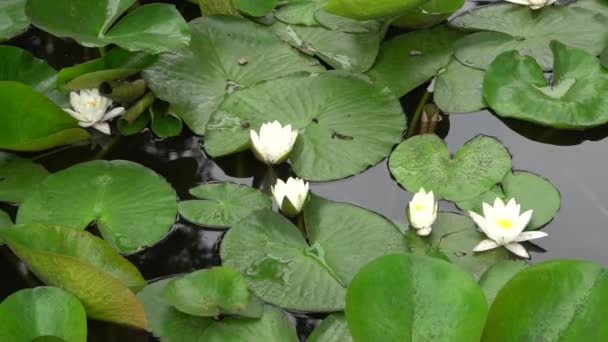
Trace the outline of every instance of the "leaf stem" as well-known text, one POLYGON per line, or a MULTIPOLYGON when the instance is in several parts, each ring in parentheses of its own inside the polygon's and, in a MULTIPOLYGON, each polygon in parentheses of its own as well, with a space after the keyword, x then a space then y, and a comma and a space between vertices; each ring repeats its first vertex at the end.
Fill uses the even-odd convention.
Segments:
POLYGON ((128 109, 123 115, 121 119, 123 119, 131 123, 139 117, 156 99, 155 95, 151 92, 148 92, 128 109))
POLYGON ((422 97, 419 102, 413 117, 411 121, 411 123, 406 136, 406 139, 415 135, 417 130, 424 107, 428 101, 431 93, 429 93, 426 89, 422 97))

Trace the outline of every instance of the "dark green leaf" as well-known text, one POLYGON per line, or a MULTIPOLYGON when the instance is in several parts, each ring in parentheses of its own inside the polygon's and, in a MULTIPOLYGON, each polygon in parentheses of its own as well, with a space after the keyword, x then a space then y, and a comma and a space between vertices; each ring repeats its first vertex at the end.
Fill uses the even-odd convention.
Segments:
POLYGON ((15 203, 21 203, 30 193, 36 189, 40 184, 50 173, 41 165, 35 163, 28 159, 21 158, 5 152, 0 152, 0 201, 15 203))
POLYGON ((26 0, 3 0, 0 4, 0 13, 3 13, 0 17, 0 42, 7 40, 25 31, 29 27, 30 23, 26 15, 25 10, 26 0))
POLYGON ((392 18, 399 16, 410 10, 419 6, 428 0, 385 0, 381 1, 373 0, 329 0, 325 9, 329 12, 346 17, 361 20, 375 19, 392 18))
POLYGON ((395 20, 391 22, 391 25, 412 29, 427 28, 444 21, 446 19, 453 13, 460 9, 464 4, 466 0, 429 0, 418 7, 407 12, 395 20))
POLYGON ((178 136, 181 133, 183 126, 181 118, 173 113, 170 107, 166 103, 158 101, 148 108, 149 109, 151 120, 151 128, 155 135, 161 138, 166 138, 178 136))
POLYGON ((145 129, 150 121, 150 116, 148 112, 140 114, 132 123, 123 118, 118 119, 117 123, 117 127, 121 134, 125 136, 135 135, 145 129))

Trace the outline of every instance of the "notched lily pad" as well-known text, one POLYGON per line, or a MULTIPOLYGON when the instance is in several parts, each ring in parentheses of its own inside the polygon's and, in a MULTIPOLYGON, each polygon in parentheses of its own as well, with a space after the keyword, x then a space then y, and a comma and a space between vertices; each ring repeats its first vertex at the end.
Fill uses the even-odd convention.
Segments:
POLYGON ((0 202, 21 203, 31 192, 35 190, 38 185, 50 174, 42 165, 34 163, 32 160, 26 159, 4 152, 0 152, 0 202))
POLYGON ((569 47, 554 40, 551 45, 555 58, 554 72, 551 83, 546 82, 542 68, 533 58, 521 55, 515 51, 505 52, 496 58, 486 73, 484 80, 484 98, 492 109, 500 116, 524 120, 551 127, 566 129, 577 129, 594 127, 608 122, 608 99, 605 95, 608 91, 608 69, 601 66, 597 58, 580 49, 569 47))
POLYGON ((210 183, 200 185, 190 190, 191 195, 202 199, 196 200, 181 201, 179 204, 179 212, 186 220, 203 226, 207 226, 217 228, 228 228, 235 224, 255 210, 272 208, 272 201, 270 197, 257 189, 243 185, 231 183, 210 183))
POLYGON ((487 107, 483 98, 483 80, 485 72, 481 70, 469 67, 463 64, 453 57, 444 69, 440 70, 436 79, 434 91, 434 100, 437 106, 443 111, 451 114, 458 113, 465 113, 477 111, 487 107))
POLYGON ((158 242, 168 233, 174 223, 177 212, 176 194, 172 187, 160 176, 151 170, 132 162, 116 160, 117 161, 92 161, 76 165, 47 177, 40 185, 21 205, 16 222, 21 223, 60 224, 77 229, 85 229, 91 222, 95 222, 104 239, 118 252, 131 253, 158 242))
POLYGON ((452 201, 460 201, 474 198, 482 194, 501 181, 511 168, 511 156, 505 146, 493 138, 481 135, 465 143, 452 157, 445 143, 437 135, 425 134, 407 139, 396 148, 391 155, 389 162, 390 171, 397 181, 401 185, 407 190, 414 193, 423 188, 427 191, 434 191, 435 196, 452 201))

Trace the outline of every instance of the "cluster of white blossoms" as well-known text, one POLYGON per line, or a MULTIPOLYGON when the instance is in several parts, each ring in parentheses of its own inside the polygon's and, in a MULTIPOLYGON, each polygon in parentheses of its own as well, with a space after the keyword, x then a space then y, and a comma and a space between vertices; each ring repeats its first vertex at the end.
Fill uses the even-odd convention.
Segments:
POLYGON ((121 107, 112 108, 108 113, 108 109, 112 106, 112 101, 99 93, 98 89, 89 89, 78 92, 74 91, 70 93, 70 103, 72 108, 65 108, 63 110, 79 121, 80 127, 92 127, 105 134, 110 135, 111 131, 108 122, 109 121, 123 114, 125 109, 121 107))
POLYGON ((532 9, 534 10, 538 9, 555 4, 558 0, 506 0, 506 1, 517 4, 528 6, 532 9))
MULTIPOLYGON (((521 209, 520 205, 516 203, 515 199, 511 199, 506 205, 500 198, 496 198, 492 206, 483 202, 483 216, 469 210, 469 214, 479 228, 487 237, 473 248, 473 252, 482 252, 503 246, 512 253, 523 258, 530 258, 529 254, 520 242, 546 237, 548 233, 537 231, 524 231, 532 217, 533 211, 529 210, 520 214, 521 209)), ((430 234, 434 223, 437 217, 437 211, 438 203, 432 191, 427 193, 423 188, 410 201, 407 212, 410 224, 420 236, 426 236, 430 234)))

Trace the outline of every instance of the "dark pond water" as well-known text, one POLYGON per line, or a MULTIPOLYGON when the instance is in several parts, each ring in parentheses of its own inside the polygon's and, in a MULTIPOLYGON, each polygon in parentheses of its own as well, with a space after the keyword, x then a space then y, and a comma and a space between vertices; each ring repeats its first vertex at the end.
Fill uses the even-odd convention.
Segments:
MULTIPOLYGON (((553 182, 562 194, 562 209, 545 230, 550 236, 539 241, 536 249, 532 251, 532 261, 560 258, 584 259, 598 262, 608 266, 608 249, 604 246, 608 238, 608 183, 606 176, 608 169, 608 125, 584 132, 562 131, 511 121, 503 121, 487 111, 470 114, 453 115, 442 119, 441 130, 451 150, 455 151, 468 140, 479 134, 495 136, 507 146, 513 155, 513 168, 531 171, 543 175, 553 182)), ((167 178, 182 199, 189 198, 188 189, 200 183, 216 180, 227 180, 251 185, 258 182, 266 171, 249 152, 217 160, 210 160, 201 148, 201 139, 188 133, 176 138, 160 140, 148 132, 133 137, 111 138, 99 135, 91 145, 73 147, 38 159, 51 171, 57 171, 72 165, 98 157, 100 152, 104 159, 126 159, 145 165, 167 178)), ((180 219, 166 239, 153 247, 128 257, 148 280, 192 271, 220 264, 218 248, 223 232, 196 227, 180 219)), ((371 209, 391 219, 405 222, 405 207, 411 196, 392 180, 385 161, 354 177, 334 182, 313 184, 312 191, 333 200, 349 202, 371 209)), ((67 41, 53 38, 36 30, 32 30, 10 43, 27 49, 57 68, 70 65, 95 56, 95 50, 84 50, 67 41)), ((4 247, 0 247, 0 300, 21 288, 39 285, 39 281, 4 247)), ((90 322, 90 341, 154 341, 146 333, 98 322, 90 322)), ((293 315, 302 341, 323 316, 293 315)), ((417 102, 416 91, 402 101, 405 111, 410 115, 417 102)), ((178 2, 185 14, 195 10, 190 5, 178 2)), ((15 214, 15 208, 0 204, 0 208, 15 214)), ((442 208, 449 211, 456 210, 451 204, 442 203, 442 208)), ((278 173, 286 175, 290 170, 283 168, 278 173)))

